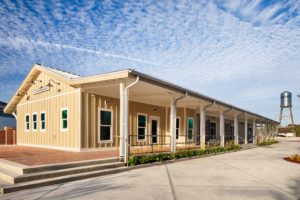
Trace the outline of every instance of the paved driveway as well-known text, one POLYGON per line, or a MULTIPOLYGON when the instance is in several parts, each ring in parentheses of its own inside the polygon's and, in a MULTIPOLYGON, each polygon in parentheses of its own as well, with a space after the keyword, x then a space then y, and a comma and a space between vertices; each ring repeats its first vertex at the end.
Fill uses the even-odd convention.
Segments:
POLYGON ((8 194, 0 196, 1 199, 99 199, 153 199, 157 200, 162 199, 207 199, 211 200, 216 199, 257 199, 300 199, 300 164, 291 163, 281 159, 295 153, 300 153, 300 142, 289 142, 274 145, 267 148, 262 147, 249 150, 198 159, 153 167, 140 169, 122 173, 78 181, 8 194))

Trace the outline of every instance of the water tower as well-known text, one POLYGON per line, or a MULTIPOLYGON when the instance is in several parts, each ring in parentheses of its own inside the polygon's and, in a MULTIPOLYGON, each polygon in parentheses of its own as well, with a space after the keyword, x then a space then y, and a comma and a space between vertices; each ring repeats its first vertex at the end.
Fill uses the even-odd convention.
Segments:
POLYGON ((285 91, 281 93, 281 100, 280 111, 279 122, 281 125, 281 121, 283 117, 287 117, 291 119, 291 124, 294 129, 294 123, 292 111, 292 93, 288 91, 285 91), (289 108, 290 114, 291 115, 282 115, 283 109, 285 108, 289 108))

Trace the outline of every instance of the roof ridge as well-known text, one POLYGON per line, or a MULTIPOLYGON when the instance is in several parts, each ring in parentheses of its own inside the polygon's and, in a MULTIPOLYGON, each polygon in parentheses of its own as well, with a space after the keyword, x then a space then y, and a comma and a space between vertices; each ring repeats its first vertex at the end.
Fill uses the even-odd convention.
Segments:
MULTIPOLYGON (((78 78, 83 76, 77 74, 66 71, 59 69, 47 66, 39 63, 34 63, 42 67, 44 67, 54 70, 65 73, 69 74, 73 76, 78 76, 78 78)), ((73 79, 72 77, 71 79, 73 79)))

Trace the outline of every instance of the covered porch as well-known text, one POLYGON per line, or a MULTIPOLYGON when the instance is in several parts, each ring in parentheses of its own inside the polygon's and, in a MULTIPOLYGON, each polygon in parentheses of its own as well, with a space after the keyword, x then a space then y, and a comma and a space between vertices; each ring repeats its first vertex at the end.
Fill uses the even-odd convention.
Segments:
POLYGON ((82 149, 91 148, 119 149, 119 156, 126 160, 131 153, 139 153, 172 152, 188 148, 208 148, 212 146, 219 146, 223 147, 230 144, 253 143, 257 143, 257 136, 260 135, 259 139, 267 139, 275 134, 277 123, 273 121, 253 113, 191 91, 132 70, 129 74, 128 78, 117 78, 88 83, 77 83, 73 85, 81 88, 81 107, 82 119, 80 140, 82 149), (105 112, 110 118, 111 122, 105 125, 104 121, 100 120, 104 118, 105 112), (106 136, 101 135, 104 131, 106 136), (260 129, 257 128, 259 124, 260 129))

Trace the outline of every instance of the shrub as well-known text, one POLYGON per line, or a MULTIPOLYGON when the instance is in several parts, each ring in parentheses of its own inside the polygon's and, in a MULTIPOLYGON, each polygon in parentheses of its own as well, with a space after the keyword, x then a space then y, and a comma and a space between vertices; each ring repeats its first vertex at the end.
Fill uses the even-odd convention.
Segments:
POLYGON ((167 160, 174 160, 182 158, 189 157, 197 156, 207 154, 211 154, 215 153, 228 151, 233 150, 238 150, 240 149, 240 145, 232 145, 230 146, 213 148, 205 149, 206 150, 201 149, 195 150, 187 150, 179 151, 172 153, 149 154, 147 155, 131 157, 128 160, 128 164, 131 166, 135 166, 135 165, 151 163, 156 162, 163 162, 167 160))
POLYGON ((268 139, 270 140, 259 142, 256 144, 259 146, 263 146, 270 145, 276 143, 278 143, 278 141, 273 139, 268 139))

